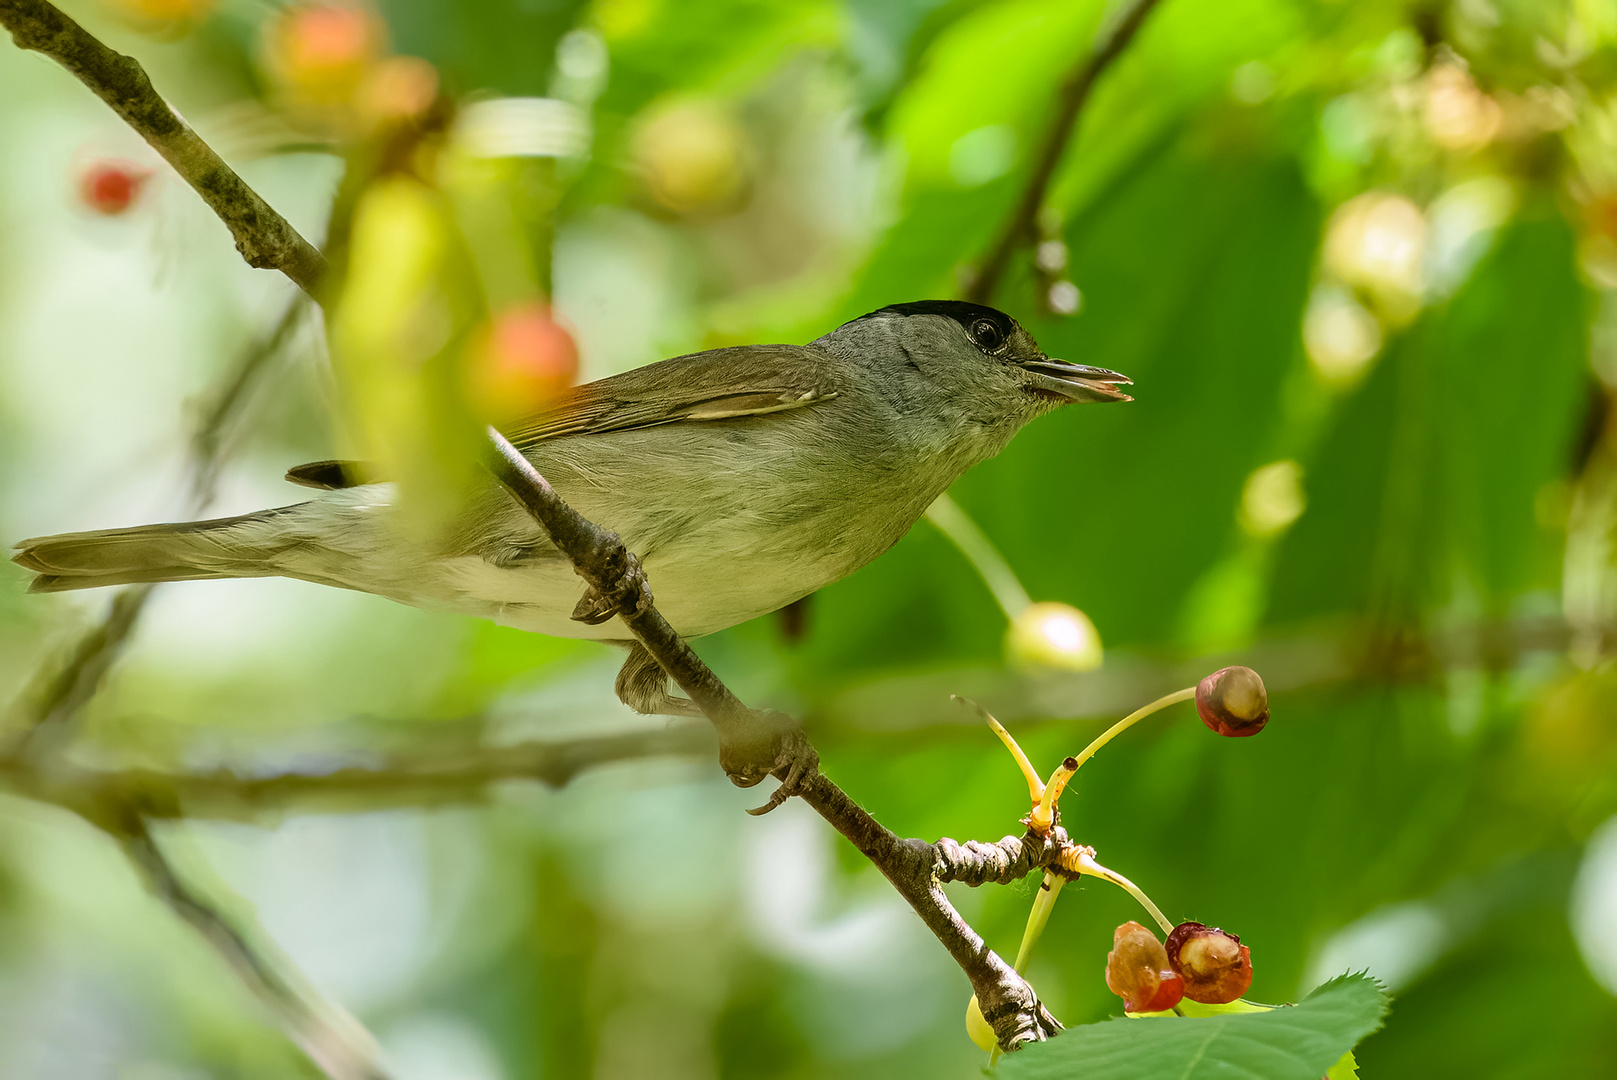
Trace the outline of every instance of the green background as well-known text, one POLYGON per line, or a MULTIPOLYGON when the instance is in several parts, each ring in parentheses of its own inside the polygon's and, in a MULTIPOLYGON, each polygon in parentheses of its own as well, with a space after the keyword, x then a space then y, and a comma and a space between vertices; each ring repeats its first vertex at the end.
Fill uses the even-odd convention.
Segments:
MULTIPOLYGON (((1006 618, 961 552, 926 522, 878 562, 813 597, 800 640, 768 617, 697 643, 742 698, 801 716, 830 776, 900 836, 991 840, 1019 830, 1026 789, 996 741, 949 693, 980 699, 1046 770, 1127 710, 1229 662, 1251 663, 1271 684, 1273 720, 1259 739, 1215 740, 1181 705, 1106 748, 1064 798, 1065 825, 1176 917, 1226 926, 1253 949, 1255 1000, 1288 1001, 1351 967, 1384 977, 1396 996, 1388 1026, 1357 1051, 1363 1076, 1595 1076, 1617 1062, 1617 678, 1610 659, 1617 608, 1617 429, 1611 425, 1617 274, 1617 14, 1605 3, 1165 1, 1097 87, 1053 182, 1042 238, 1063 243, 1081 311, 1053 315, 1025 250, 994 295, 1052 354, 1120 370, 1136 381, 1132 405, 1067 409, 1037 422, 952 491, 1035 598, 1082 608, 1106 642, 1106 667, 1086 675, 1024 669, 1005 660, 1006 618), (1343 276, 1323 247, 1346 202, 1397 195, 1426 215, 1421 287, 1401 300, 1343 276), (1309 314, 1334 294, 1376 323, 1384 343, 1351 378, 1325 378, 1304 337, 1309 314), (1504 119, 1474 146, 1445 142, 1432 91, 1437 69, 1462 70, 1504 119), (1297 462, 1306 509, 1276 531, 1242 524, 1248 477, 1280 460, 1297 462), (1480 191, 1505 193, 1504 209, 1457 233, 1441 211, 1480 191)), ((973 1076, 984 1058, 963 1036, 967 982, 871 868, 800 805, 756 821, 711 763, 649 760, 590 771, 559 791, 503 784, 475 807, 286 816, 252 826, 185 823, 161 831, 181 870, 380 1037, 402 1078, 973 1076)), ((390 1, 381 6, 394 50, 428 59, 460 98, 557 93, 556 44, 580 30, 607 50, 588 159, 491 181, 521 216, 556 201, 555 221, 524 233, 582 343, 585 375, 740 341, 805 341, 884 303, 955 295, 1019 195, 1058 86, 1104 25, 1101 4, 1042 0, 620 0, 613 4, 390 1), (698 213, 658 205, 637 172, 636 130, 680 100, 729 116, 746 176, 737 199, 698 213)), ((42 60, 7 49, 0 60, 0 537, 168 519, 180 512, 186 425, 233 356, 287 301, 289 286, 246 268, 188 190, 159 175, 127 216, 98 219, 75 203, 72 173, 87 156, 145 153, 83 88, 42 60)), ((638 725, 609 696, 615 653, 290 582, 166 585, 83 721, 71 752, 90 764, 317 772, 403 747, 582 735, 638 725)), ((0 794, 0 1076, 316 1076, 220 960, 144 892, 112 842, 69 814, 0 794)), ((141 36, 88 4, 67 8, 149 67, 160 89, 298 226, 320 237, 351 146, 286 116, 260 56, 271 7, 231 0, 185 35, 141 36)), ((251 424, 231 443, 217 513, 295 501, 280 471, 340 449, 319 333, 308 327, 251 398, 251 424)), ((1028 974, 1069 1027, 1120 1013, 1101 976, 1114 925, 1140 915, 1127 896, 1090 881, 1064 893, 1028 974)), ((100 614, 106 596, 27 597, 25 573, 0 569, 0 697, 10 698, 100 614)), ((1036 883, 950 893, 994 949, 1013 955, 1036 883)))

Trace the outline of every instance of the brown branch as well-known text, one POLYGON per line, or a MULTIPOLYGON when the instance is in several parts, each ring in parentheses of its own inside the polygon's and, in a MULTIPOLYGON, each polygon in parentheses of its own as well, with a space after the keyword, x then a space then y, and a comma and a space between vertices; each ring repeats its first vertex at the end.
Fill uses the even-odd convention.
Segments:
POLYGON ((1159 0, 1134 0, 1131 7, 1098 38, 1089 55, 1067 76, 1059 90, 1056 111, 1042 138, 1030 175, 1009 221, 981 261, 965 298, 978 303, 989 303, 1008 266, 1011 256, 1019 246, 1035 238, 1036 221, 1055 171, 1076 128, 1077 120, 1099 76, 1118 58, 1139 30, 1159 0))
POLYGON ((1010 837, 1000 843, 1017 845, 1015 856, 1001 850, 1002 859, 988 854, 989 845, 968 844, 966 849, 948 839, 931 846, 917 839, 901 839, 879 823, 823 774, 815 774, 806 781, 799 795, 876 866, 931 930, 967 975, 984 1016, 993 1027, 1003 1048, 1014 1049, 1030 1041, 1042 1041, 1062 1028, 1038 998, 1031 985, 993 951, 953 907, 941 887, 946 880, 962 880, 974 885, 993 880, 1010 880, 1035 868, 1030 860, 1019 875, 1012 872, 1037 848, 1010 837), (983 871, 974 881, 968 866, 974 861, 983 871), (999 868, 991 876, 988 867, 999 868))
POLYGON ((656 756, 705 757, 714 751, 714 737, 707 725, 683 723, 668 727, 567 741, 535 741, 516 744, 404 752, 374 765, 342 767, 325 773, 284 773, 248 777, 228 769, 183 773, 143 769, 108 771, 74 768, 55 761, 49 768, 18 757, 0 758, 0 787, 36 800, 55 804, 101 824, 107 806, 127 807, 149 820, 203 819, 254 822, 290 810, 305 812, 363 812, 396 807, 417 808, 487 801, 492 787, 502 782, 528 780, 560 788, 585 769, 614 762, 656 756))
POLYGON ((1048 1037, 1061 1029, 1027 982, 989 948, 957 912, 944 894, 932 848, 921 840, 903 840, 885 828, 815 767, 818 758, 805 736, 787 718, 748 710, 695 654, 653 606, 650 588, 637 560, 616 535, 592 524, 566 504, 534 466, 492 428, 489 434, 497 450, 496 475, 546 531, 596 593, 608 599, 628 628, 711 720, 720 735, 720 763, 737 783, 753 782, 772 772, 783 780, 770 806, 777 805, 782 793, 797 794, 873 862, 950 953, 970 980, 984 1014, 1006 1049, 1048 1037))
POLYGON ((140 134, 198 193, 230 231, 244 260, 256 268, 279 270, 308 293, 313 294, 326 270, 325 258, 233 171, 156 92, 142 66, 134 59, 112 50, 45 0, 0 0, 0 24, 9 30, 17 46, 49 56, 74 75, 140 134))
POLYGON ((789 718, 749 710, 707 666, 655 608, 652 593, 637 557, 626 549, 618 535, 589 522, 567 504, 536 469, 505 437, 491 427, 488 433, 495 450, 494 474, 542 527, 596 594, 609 599, 619 618, 720 733, 720 765, 738 785, 749 786, 782 768, 784 757, 813 752, 789 718))
POLYGON ((194 928, 228 963, 247 988, 274 1013, 290 1037, 330 1080, 388 1080, 379 1060, 379 1049, 367 1030, 345 1012, 321 1000, 311 991, 302 991, 217 910, 189 888, 180 878, 139 815, 130 815, 120 824, 119 838, 128 857, 140 870, 157 896, 182 920, 194 928))

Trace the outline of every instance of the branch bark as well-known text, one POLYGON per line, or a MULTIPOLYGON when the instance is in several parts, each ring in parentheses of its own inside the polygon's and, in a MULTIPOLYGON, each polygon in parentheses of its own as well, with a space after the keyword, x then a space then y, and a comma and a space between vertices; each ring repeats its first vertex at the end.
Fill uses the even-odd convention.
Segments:
POLYGON ((123 824, 120 840, 127 856, 143 874, 152 889, 182 920, 194 928, 227 962, 249 990, 277 1016, 288 1035, 330 1080, 388 1080, 380 1061, 380 1049, 368 1031, 344 1011, 308 990, 299 990, 279 969, 218 911, 188 887, 172 866, 141 817, 132 814, 123 824))
POLYGON ((1136 0, 1097 41, 1088 56, 1066 77, 1058 93, 1056 111, 1040 143, 1030 175, 1012 215, 981 262, 965 297, 970 301, 986 304, 990 301, 1017 247, 1034 239, 1037 219, 1049 186, 1075 129, 1081 112, 1098 78, 1125 50, 1159 0, 1136 0))
POLYGON ((99 825, 107 821, 107 807, 127 807, 148 820, 223 820, 254 823, 287 811, 332 813, 365 812, 398 807, 421 808, 488 801, 495 784, 526 779, 559 788, 586 769, 613 762, 651 757, 706 757, 714 751, 715 739, 707 724, 683 723, 671 727, 567 741, 544 741, 400 753, 376 765, 343 767, 324 773, 282 773, 248 777, 229 769, 182 773, 143 769, 113 771, 71 767, 59 761, 47 768, 18 756, 0 757, 0 788, 72 811, 99 825))
POLYGON ((325 258, 233 171, 189 126, 155 90, 140 63, 109 48, 57 8, 43 0, 0 0, 0 21, 20 48, 43 53, 71 72, 141 135, 207 203, 230 231, 245 262, 257 268, 279 270, 312 296, 326 270, 325 258))
POLYGON ((827 777, 811 767, 799 775, 801 783, 793 783, 787 760, 794 750, 817 762, 817 756, 800 730, 747 709, 702 662, 651 604, 651 592, 637 561, 616 536, 592 524, 565 503, 519 451, 491 429, 499 457, 499 478, 546 530, 593 589, 612 599, 621 619, 714 724, 721 739, 721 763, 737 782, 772 771, 782 779, 782 791, 794 792, 842 834, 882 872, 954 958, 970 980, 984 1014, 1006 1049, 1051 1036, 1062 1027, 1038 999, 1030 984, 993 952, 952 906, 943 891, 932 847, 919 840, 902 840, 879 823, 827 777))
POLYGON ((609 601, 620 619, 709 720, 720 735, 720 765, 739 786, 751 786, 774 772, 787 781, 795 764, 801 772, 817 763, 817 757, 794 723, 778 714, 757 712, 746 707, 686 643, 654 606, 652 591, 638 560, 615 534, 583 518, 564 501, 534 466, 500 433, 492 428, 487 431, 495 452, 494 471, 499 480, 544 529, 595 593, 609 601))

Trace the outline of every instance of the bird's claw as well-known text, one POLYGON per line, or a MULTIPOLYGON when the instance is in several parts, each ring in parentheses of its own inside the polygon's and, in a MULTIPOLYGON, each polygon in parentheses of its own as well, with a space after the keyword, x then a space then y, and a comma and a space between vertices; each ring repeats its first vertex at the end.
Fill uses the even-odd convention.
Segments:
POLYGON ((589 585, 570 617, 591 626, 606 622, 627 608, 626 614, 631 617, 642 614, 653 605, 653 596, 649 582, 637 556, 625 549, 622 549, 622 570, 613 581, 603 587, 589 585))
POLYGON ((798 725, 791 717, 775 710, 753 713, 756 724, 752 737, 745 740, 721 743, 721 764, 732 781, 739 786, 750 787, 772 774, 782 779, 780 785, 765 804, 747 811, 751 815, 761 815, 776 809, 792 796, 801 793, 807 784, 818 772, 819 757, 816 750, 798 725))

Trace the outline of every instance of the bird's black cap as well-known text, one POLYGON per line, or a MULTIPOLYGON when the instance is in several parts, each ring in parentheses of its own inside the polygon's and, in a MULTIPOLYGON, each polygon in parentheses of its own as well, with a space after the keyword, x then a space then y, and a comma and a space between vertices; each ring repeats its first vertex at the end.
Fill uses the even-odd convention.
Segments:
POLYGON ((947 300, 925 300, 886 306, 861 318, 872 318, 896 315, 903 316, 931 314, 942 315, 955 321, 968 330, 979 320, 988 320, 998 328, 1001 338, 1009 338, 1016 324, 1014 319, 997 309, 965 301, 947 300))

